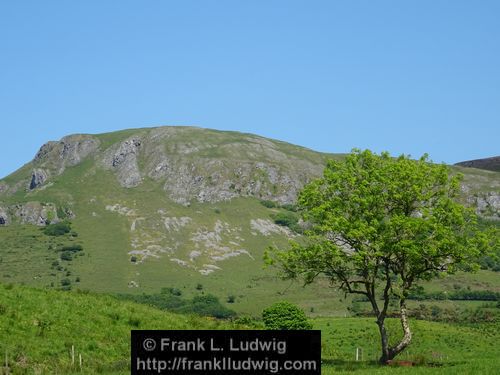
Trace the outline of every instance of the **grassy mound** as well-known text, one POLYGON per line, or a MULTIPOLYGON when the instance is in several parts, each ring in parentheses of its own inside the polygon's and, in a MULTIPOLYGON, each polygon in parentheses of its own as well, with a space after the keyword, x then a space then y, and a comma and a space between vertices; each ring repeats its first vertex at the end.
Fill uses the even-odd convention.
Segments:
POLYGON ((14 374, 21 374, 88 373, 125 374, 129 373, 130 344, 130 330, 135 329, 226 329, 231 328, 229 323, 192 316, 174 314, 131 302, 121 301, 109 296, 74 292, 63 292, 0 284, 0 352, 2 358, 8 357, 9 366, 14 374), (76 362, 72 364, 71 351, 74 346, 76 362), (79 365, 79 355, 82 355, 82 371, 79 365))

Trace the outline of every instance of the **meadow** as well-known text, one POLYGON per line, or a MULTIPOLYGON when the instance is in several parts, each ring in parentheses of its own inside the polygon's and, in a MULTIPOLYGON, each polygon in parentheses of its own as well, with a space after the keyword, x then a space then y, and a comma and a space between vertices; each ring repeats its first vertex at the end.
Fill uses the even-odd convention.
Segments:
MULTIPOLYGON (((20 285, 0 284, 0 349, 3 374, 129 374, 130 329, 245 329, 262 327, 259 322, 226 321, 189 315, 174 314, 144 305, 120 300, 108 295, 73 291, 69 292, 37 289, 20 285)), ((359 318, 320 317, 312 319, 314 328, 322 330, 322 374, 495 374, 500 365, 499 353, 497 344, 500 337, 499 322, 464 325, 450 324, 415 320, 411 322, 414 332, 414 341, 410 347, 399 359, 413 361, 417 365, 411 368, 379 366, 376 362, 378 355, 378 335, 372 318, 359 318), (356 348, 362 348, 362 360, 355 361, 356 348)), ((392 332, 398 328, 398 320, 389 319, 389 328, 392 332)))

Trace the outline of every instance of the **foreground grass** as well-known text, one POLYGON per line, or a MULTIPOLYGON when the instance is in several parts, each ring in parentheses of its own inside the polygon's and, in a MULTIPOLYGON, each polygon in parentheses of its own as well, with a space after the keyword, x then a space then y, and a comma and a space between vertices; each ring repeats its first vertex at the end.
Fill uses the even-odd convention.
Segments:
MULTIPOLYGON (((377 360, 380 355, 379 334, 373 318, 319 318, 314 321, 316 329, 322 329, 322 342, 323 374, 345 374, 349 373, 374 374, 497 374, 500 363, 498 344, 500 338, 499 323, 493 323, 462 326, 455 324, 448 324, 424 321, 412 321, 411 325, 414 333, 413 342, 406 352, 402 353, 396 360, 412 361, 418 365, 410 368, 378 366, 377 360), (363 361, 356 362, 355 357, 356 348, 361 348, 363 352, 363 361)), ((389 332, 400 333, 399 321, 395 319, 388 319, 389 332)))
MULTIPOLYGON (((129 374, 130 330, 135 329, 236 329, 245 327, 210 319, 169 313, 143 305, 118 300, 110 296, 96 294, 35 289, 24 286, 0 284, 0 355, 2 359, 0 374, 6 354, 11 374, 129 374), (74 346, 76 361, 72 364, 71 353, 74 346), (82 355, 82 369, 78 362, 78 355, 82 355)), ((418 362, 418 366, 410 368, 381 367, 375 362, 379 355, 378 333, 372 318, 315 318, 314 328, 322 330, 322 342, 323 374, 472 374, 497 374, 500 367, 499 351, 497 344, 500 338, 499 323, 464 326, 423 321, 412 321, 414 340, 409 350, 398 358, 418 362), (357 347, 363 349, 363 361, 355 362, 355 351, 357 347)), ((390 319, 388 323, 391 332, 398 332, 398 321, 390 319)))
POLYGON ((91 374, 98 373, 129 373, 130 343, 130 330, 135 329, 228 329, 233 327, 228 323, 197 317, 168 313, 143 305, 120 301, 110 296, 43 290, 0 284, 0 352, 3 359, 7 354, 9 365, 15 374, 55 374, 67 374, 79 370, 78 357, 82 356, 82 372, 91 374), (70 353, 73 345, 77 364, 72 364, 70 353))

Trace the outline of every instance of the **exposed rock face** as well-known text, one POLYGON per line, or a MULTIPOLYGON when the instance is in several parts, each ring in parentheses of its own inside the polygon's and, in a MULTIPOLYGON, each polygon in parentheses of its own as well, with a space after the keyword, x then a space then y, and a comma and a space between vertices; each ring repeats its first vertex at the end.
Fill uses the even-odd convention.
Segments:
POLYGON ((137 161, 142 142, 139 138, 133 137, 106 151, 103 161, 105 168, 111 169, 115 172, 120 185, 127 188, 131 188, 140 184, 142 180, 137 161))
POLYGON ((9 188, 9 187, 6 183, 2 182, 0 182, 0 194, 6 192, 9 188))
POLYGON ((59 221, 55 205, 51 204, 42 204, 39 202, 29 202, 24 204, 18 204, 11 207, 10 206, 10 210, 13 211, 13 216, 16 217, 20 224, 30 224, 35 225, 42 226, 46 225, 50 223, 54 223, 59 221))
POLYGON ((62 147, 59 152, 60 157, 64 162, 64 166, 73 166, 78 164, 84 159, 98 149, 99 143, 97 139, 91 138, 75 139, 75 136, 68 136, 63 138, 60 142, 62 147))
POLYGON ((29 189, 32 190, 39 187, 43 185, 48 178, 48 172, 44 170, 39 168, 35 168, 37 169, 34 169, 31 176, 31 180, 29 185, 29 189))
POLYGON ((60 174, 64 172, 65 168, 69 166, 74 166, 78 164, 97 150, 100 143, 98 139, 89 135, 71 135, 63 138, 57 142, 52 141, 48 142, 42 146, 34 158, 33 163, 37 166, 50 170, 56 174, 60 174))
POLYGON ((171 199, 178 203, 187 205, 190 201, 211 202, 225 201, 240 196, 252 196, 263 199, 274 200, 283 203, 292 203, 301 187, 312 178, 321 175, 323 168, 322 160, 307 160, 288 153, 276 143, 260 137, 249 135, 229 136, 208 131, 205 135, 200 129, 188 128, 158 128, 150 131, 142 136, 143 157, 146 161, 141 174, 163 183, 163 188, 171 199))
POLYGON ((7 210, 1 207, 0 208, 0 225, 4 226, 5 225, 9 225, 10 223, 9 214, 8 216, 7 210))
POLYGON ((476 213, 481 216, 496 219, 500 219, 500 194, 493 192, 487 192, 489 193, 477 194, 469 197, 467 201, 476 207, 476 213))

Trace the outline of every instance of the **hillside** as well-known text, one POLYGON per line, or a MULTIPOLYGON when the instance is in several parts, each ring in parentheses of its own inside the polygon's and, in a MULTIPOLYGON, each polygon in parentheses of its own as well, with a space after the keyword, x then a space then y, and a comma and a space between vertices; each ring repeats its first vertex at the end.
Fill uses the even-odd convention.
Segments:
POLYGON ((494 157, 486 158, 471 160, 457 163, 454 165, 465 167, 474 168, 492 171, 500 172, 500 156, 496 156, 494 157))
POLYGON ((34 289, 26 287, 0 284, 0 351, 2 355, 2 365, 5 365, 5 355, 14 374, 25 373, 53 374, 86 373, 124 374, 129 373, 130 351, 130 329, 229 329, 237 327, 227 322, 222 322, 211 319, 169 313, 143 305, 120 301, 109 296, 84 293, 71 293, 34 289), (73 346, 76 359, 73 364, 71 354, 73 346), (80 354, 82 358, 82 367, 80 370, 79 359, 80 354))
MULTIPOLYGON (((2 355, 2 366, 5 366, 5 356, 12 374, 128 374, 130 357, 130 329, 236 329, 255 328, 255 326, 243 326, 228 322, 169 313, 139 304, 124 302, 103 294, 77 293, 35 289, 24 286, 0 284, 0 351, 2 355), (76 357, 72 363, 72 347, 76 357), (80 354, 83 363, 80 369, 80 354)), ((401 357, 419 362, 422 366, 405 370, 413 374, 494 374, 499 365, 496 345, 499 338, 498 323, 484 323, 467 326, 421 321, 411 321, 414 328, 414 342, 408 352, 401 357)), ((354 373, 369 374, 406 373, 404 369, 382 368, 372 361, 378 356, 378 338, 373 318, 320 318, 313 320, 314 328, 322 331, 323 374, 354 373), (354 362, 355 347, 363 348, 363 362, 354 362)), ((390 330, 397 329, 398 321, 390 319, 388 323, 390 330)))
MULTIPOLYGON (((292 206, 303 185, 321 174, 327 159, 343 156, 324 154, 282 142, 253 135, 188 127, 159 127, 93 135, 73 135, 43 145, 32 161, 0 182, 0 282, 21 282, 39 287, 89 290, 103 292, 132 293, 157 292, 164 287, 178 288, 187 297, 205 291, 218 295, 222 301, 234 296, 231 308, 239 312, 257 314, 274 300, 284 298, 299 303, 308 310, 342 316, 348 312, 345 304, 338 302, 342 295, 329 289, 326 282, 306 288, 279 281, 273 269, 263 269, 262 252, 271 244, 284 245, 298 234, 288 227, 274 223, 277 214, 296 217, 292 206), (55 236, 43 231, 47 224, 65 221, 72 222, 68 232, 55 236)), ((457 167, 456 171, 464 172, 463 200, 476 207, 485 218, 497 219, 500 208, 500 173, 457 167)))

